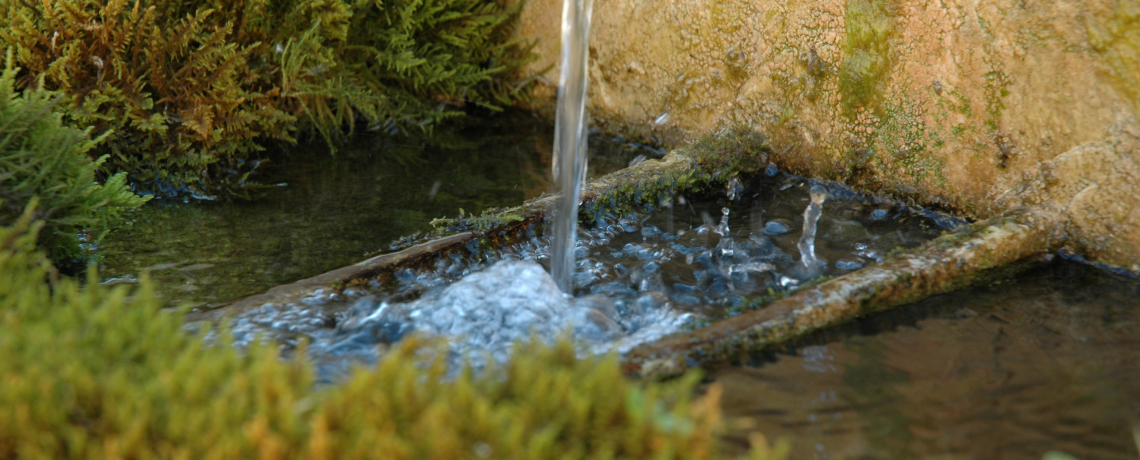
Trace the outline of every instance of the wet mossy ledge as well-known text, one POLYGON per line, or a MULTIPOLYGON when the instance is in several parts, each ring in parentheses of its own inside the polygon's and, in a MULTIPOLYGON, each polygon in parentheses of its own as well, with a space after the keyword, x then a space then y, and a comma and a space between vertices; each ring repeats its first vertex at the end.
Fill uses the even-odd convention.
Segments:
POLYGON ((104 170, 127 173, 137 189, 164 194, 238 192, 255 163, 248 161, 268 144, 317 137, 334 146, 355 128, 390 131, 429 129, 434 123, 462 115, 464 106, 495 110, 526 98, 533 80, 519 75, 518 68, 533 59, 530 42, 512 37, 522 2, 510 6, 494 0, 290 0, 271 2, 266 0, 157 2, 149 0, 68 0, 48 2, 0 0, 0 9, 9 20, 0 31, 0 49, 14 49, 22 89, 41 84, 60 93, 66 122, 92 127, 92 135, 103 139, 91 153, 108 156, 104 170))
MULTIPOLYGON (((565 341, 553 346, 519 346, 510 362, 477 376, 468 371, 448 379, 440 344, 411 339, 394 348, 374 369, 358 369, 345 383, 332 387, 315 388, 311 366, 305 361, 281 360, 274 345, 259 342, 241 353, 234 349, 223 331, 221 342, 206 343, 203 334, 186 333, 181 316, 160 310, 150 282, 144 279, 137 288, 101 286, 93 268, 86 283, 52 276, 50 262, 34 248, 35 235, 44 226, 26 213, 10 227, 0 227, 0 356, 0 380, 0 459, 196 458, 327 459, 403 458, 408 459, 471 458, 537 459, 556 458, 720 459, 716 437, 720 424, 717 389, 694 399, 697 373, 666 383, 628 381, 614 357, 579 359, 573 346, 565 341)), ((786 458, 786 443, 774 449, 757 433, 749 459, 786 458)))

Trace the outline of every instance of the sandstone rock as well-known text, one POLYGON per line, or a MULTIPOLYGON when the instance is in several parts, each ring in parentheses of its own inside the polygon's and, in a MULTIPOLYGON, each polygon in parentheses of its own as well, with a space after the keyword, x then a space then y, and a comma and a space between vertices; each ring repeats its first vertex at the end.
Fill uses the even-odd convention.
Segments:
MULTIPOLYGON (((769 134, 777 153, 773 161, 798 173, 838 180, 863 189, 905 196, 973 218, 988 218, 1031 204, 1051 205, 1068 217, 1069 245, 1097 261, 1127 266, 1140 262, 1140 219, 1134 211, 1140 200, 1140 167, 1136 155, 1140 141, 1140 15, 1140 0, 1030 2, 999 0, 991 2, 892 0, 753 1, 681 0, 595 0, 591 49, 589 109, 597 124, 626 135, 653 140, 671 147, 723 128, 745 126, 769 134)), ((530 0, 523 14, 518 34, 537 41, 541 58, 528 69, 533 73, 558 64, 560 0, 530 0)), ((537 91, 536 108, 548 108, 554 101, 556 73, 550 72, 551 84, 537 91)))

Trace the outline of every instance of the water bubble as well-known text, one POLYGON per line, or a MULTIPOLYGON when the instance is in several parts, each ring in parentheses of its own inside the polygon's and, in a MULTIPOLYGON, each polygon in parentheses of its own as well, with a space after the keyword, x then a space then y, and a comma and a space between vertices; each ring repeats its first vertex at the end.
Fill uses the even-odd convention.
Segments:
POLYGON ((735 176, 728 181, 726 185, 726 195, 730 201, 736 200, 738 196, 744 189, 739 180, 735 176))

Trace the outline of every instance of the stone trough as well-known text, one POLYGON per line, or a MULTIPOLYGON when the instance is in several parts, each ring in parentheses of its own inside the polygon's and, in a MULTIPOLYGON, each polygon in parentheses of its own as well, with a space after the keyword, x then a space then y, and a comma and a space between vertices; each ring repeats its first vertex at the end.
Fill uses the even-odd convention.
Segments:
MULTIPOLYGON (((996 272, 1004 276, 1029 264, 1022 263, 1055 252, 1066 241, 1061 217, 1046 207, 1034 207, 968 225, 933 240, 916 249, 891 256, 883 262, 795 291, 757 310, 636 347, 623 357, 628 373, 645 377, 666 377, 694 366, 728 358, 739 352, 777 344, 821 328, 837 325, 869 314, 990 279, 996 272)), ((487 248, 510 243, 539 232, 556 196, 546 196, 512 209, 490 211, 481 216, 463 218, 450 222, 451 235, 439 235, 427 242, 234 301, 212 310, 189 314, 188 321, 214 321, 267 305, 299 304, 316 293, 333 296, 359 285, 386 286, 400 270, 419 267, 448 254, 476 254, 487 248)), ((653 203, 676 194, 721 188, 734 176, 758 173, 769 161, 780 162, 762 135, 748 131, 723 132, 673 151, 660 160, 649 160, 588 183, 584 190, 581 215, 584 222, 601 212, 621 212, 643 202, 653 203)))

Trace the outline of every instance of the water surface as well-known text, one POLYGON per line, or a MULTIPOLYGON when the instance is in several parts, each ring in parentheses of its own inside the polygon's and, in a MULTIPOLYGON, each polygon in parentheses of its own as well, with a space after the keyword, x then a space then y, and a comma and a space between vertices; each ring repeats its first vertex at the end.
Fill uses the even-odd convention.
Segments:
POLYGON ((841 327, 819 332, 777 351, 753 354, 743 364, 714 371, 709 377, 725 388, 724 406, 731 430, 727 438, 734 446, 744 447, 748 432, 757 430, 769 437, 792 436, 795 459, 894 459, 913 458, 966 459, 1041 459, 1045 452, 1056 449, 1083 459, 1136 459, 1138 452, 1131 430, 1140 423, 1140 283, 1070 261, 1037 268, 1014 279, 943 295, 841 327))
MULTIPOLYGON (((100 273, 108 282, 131 281, 147 270, 168 304, 189 303, 203 307, 261 291, 363 260, 387 249, 390 242, 402 236, 429 230, 431 219, 475 212, 491 207, 512 207, 551 190, 550 173, 552 126, 530 114, 510 113, 484 119, 472 118, 463 123, 437 127, 431 134, 398 137, 360 132, 332 155, 323 145, 300 145, 271 153, 250 179, 270 187, 254 193, 252 200, 208 201, 157 198, 135 212, 102 242, 100 273)), ((656 155, 653 150, 600 135, 590 146, 592 177, 624 167, 637 154, 656 155)))

